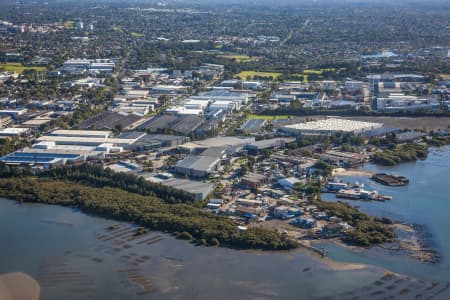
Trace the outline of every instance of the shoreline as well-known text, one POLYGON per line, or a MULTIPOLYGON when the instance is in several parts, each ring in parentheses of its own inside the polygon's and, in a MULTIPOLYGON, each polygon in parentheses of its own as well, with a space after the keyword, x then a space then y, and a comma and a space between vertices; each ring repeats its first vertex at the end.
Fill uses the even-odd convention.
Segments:
MULTIPOLYGON (((322 262, 327 269, 335 271, 345 271, 360 270, 373 267, 377 268, 378 266, 374 265, 342 262, 329 258, 326 254, 321 256, 320 249, 316 248, 312 245, 313 242, 317 243, 324 242, 332 242, 351 251, 357 251, 366 249, 366 247, 349 245, 337 238, 333 238, 322 240, 299 240, 294 237, 290 237, 298 242, 298 247, 293 249, 283 250, 248 249, 243 249, 227 246, 225 243, 217 247, 237 251, 241 251, 254 254, 261 253, 277 253, 286 254, 298 252, 303 252, 308 254, 309 256, 322 262)), ((46 205, 63 207, 80 212, 85 215, 96 218, 101 218, 107 220, 114 221, 114 219, 81 211, 73 207, 55 204, 36 202, 28 202, 20 203, 18 200, 0 197, 1 200, 5 200, 13 202, 16 205, 46 205)), ((55 222, 47 222, 45 219, 44 222, 62 226, 66 226, 70 224, 55 222)), ((390 249, 382 245, 388 245, 389 243, 372 246, 375 247, 380 247, 387 250, 390 249)), ((161 231, 158 232, 172 236, 173 234, 161 231)), ((396 223, 391 226, 399 225, 406 226, 408 225, 396 223)), ((195 246, 202 246, 187 242, 195 246)))
MULTIPOLYGON (((437 264, 441 262, 441 256, 435 245, 429 233, 423 225, 418 224, 394 223, 390 226, 396 231, 396 237, 393 241, 367 247, 347 244, 338 237, 336 237, 325 239, 305 239, 298 243, 309 251, 319 256, 319 255, 312 244, 328 243, 332 243, 353 252, 363 251, 373 248, 380 248, 389 251, 395 251, 401 255, 426 264, 437 264)), ((322 258, 327 258, 326 254, 322 258)))
MULTIPOLYGON (((290 257, 300 259, 304 258, 305 265, 300 268, 298 272, 304 273, 329 271, 336 272, 356 272, 366 270, 370 273, 373 273, 378 279, 373 282, 368 282, 368 286, 379 287, 376 283, 383 279, 386 274, 391 274, 388 276, 395 276, 395 278, 404 278, 410 282, 418 286, 423 284, 412 277, 395 272, 393 272, 383 267, 372 264, 350 263, 342 262, 326 257, 323 258, 318 254, 308 250, 306 246, 310 245, 310 241, 301 241, 302 245, 298 249, 288 250, 269 251, 261 250, 237 250, 254 255, 278 255, 290 260, 290 257)), ((224 248, 221 250, 234 251, 238 249, 224 248)), ((0 299, 15 300, 18 298, 3 298, 0 296, 0 299)), ((40 298, 23 298, 27 300, 37 300, 40 298)), ((2 198, 1 200, 4 200, 16 202, 17 201, 2 198)), ((188 243, 191 247, 196 245, 188 243)), ((56 223, 51 226, 57 225, 55 226, 61 225, 56 223)), ((219 249, 211 249, 211 251, 215 251, 219 249)), ((20 284, 17 280, 16 285, 20 284)), ((0 295, 2 291, 0 287, 0 295)), ((33 205, 35 204, 31 203, 29 204, 33 205)))
MULTIPOLYGON (((258 254, 277 254, 288 255, 294 253, 303 253, 309 256, 313 260, 320 263, 325 269, 335 271, 349 271, 375 268, 380 268, 374 265, 340 262, 327 257, 322 256, 315 251, 311 249, 311 241, 307 240, 301 240, 303 241, 298 241, 299 245, 297 248, 286 250, 274 250, 252 249, 241 249, 230 247, 219 246, 219 248, 225 249, 231 251, 238 251, 257 255, 258 254)), ((56 206, 73 210, 73 208, 56 204, 51 204, 28 202, 20 203, 16 200, 3 197, 0 197, 0 201, 10 201, 15 205, 45 205, 56 206)), ((106 217, 91 214, 81 211, 82 214, 95 218, 100 218, 106 220, 115 221, 106 217)), ((207 247, 205 246, 196 245, 187 241, 179 240, 195 247, 207 247)), ((65 226, 65 224, 55 223, 51 223, 51 225, 61 226, 65 226)), ((172 235, 166 232, 158 231, 162 234, 172 235)), ((0 297, 0 299, 4 299, 0 297)))
POLYGON ((403 252, 411 258, 427 264, 438 264, 441 260, 440 254, 436 248, 429 232, 427 231, 425 226, 418 224, 411 224, 397 223, 393 225, 395 230, 397 230, 399 234, 403 234, 404 238, 394 241, 391 247, 385 247, 381 245, 378 247, 391 251, 396 251, 403 252))
MULTIPOLYGON (((427 264, 437 264, 441 262, 441 255, 438 250, 431 234, 427 229, 425 225, 414 223, 408 224, 394 220, 392 226, 396 234, 393 242, 380 244, 373 246, 389 251, 395 251, 409 257, 414 260, 427 264)), ((335 168, 332 172, 332 176, 368 177, 369 178, 377 172, 364 169, 365 164, 357 168, 352 168, 348 169, 342 168, 335 168)), ((427 157, 423 159, 419 159, 415 161, 401 162, 391 167, 396 167, 403 164, 412 163, 416 163, 421 160, 426 160, 431 151, 436 150, 438 151, 443 149, 450 150, 450 144, 440 145, 442 146, 429 145, 427 152, 427 157)), ((327 240, 347 249, 351 251, 363 250, 365 247, 354 246, 346 244, 337 238, 327 240)), ((375 167, 387 167, 381 164, 372 163, 375 167)))
MULTIPOLYGON (((407 255, 409 250, 412 254, 408 255, 414 259, 428 263, 434 263, 438 262, 438 256, 428 255, 427 257, 427 253, 438 253, 435 251, 423 251, 423 244, 421 244, 419 239, 413 240, 396 240, 392 243, 386 243, 373 246, 388 250, 395 250, 403 253, 401 255, 407 255), (390 245, 400 245, 396 249, 388 246, 390 245)), ((355 270, 369 267, 374 265, 368 265, 343 263, 329 259, 325 255, 321 261, 333 270, 355 270)), ((375 172, 366 170, 362 168, 349 169, 337 168, 333 170, 333 176, 352 176, 371 177, 375 172)), ((294 238, 299 244, 298 248, 289 250, 262 250, 265 252, 269 251, 282 252, 296 251, 299 249, 306 249, 306 251, 314 257, 321 257, 320 253, 311 247, 311 241, 318 241, 316 240, 304 240, 300 241, 294 238)), ((325 240, 334 243, 352 251, 363 250, 367 248, 360 246, 355 246, 349 245, 336 238, 334 238, 325 240)), ((258 251, 258 249, 241 249, 227 246, 226 244, 222 244, 221 247, 225 246, 225 248, 241 251, 258 251)), ((96 217, 100 217, 108 220, 112 220, 111 218, 94 214, 92 214, 82 210, 82 214, 90 215, 96 217)), ((394 223, 391 227, 402 229, 406 229, 405 224, 394 223)), ((35 204, 49 204, 51 203, 35 202, 29 202, 35 204)), ((17 200, 5 198, 6 199, 19 203, 17 200)), ((72 207, 69 206, 58 204, 55 205, 66 207, 72 207)), ((406 232, 410 229, 415 232, 415 228, 409 228, 406 232)), ((440 147, 429 147, 439 149, 440 147)))
POLYGON ((373 265, 356 263, 340 262, 332 259, 327 256, 322 256, 310 248, 313 247, 310 240, 302 240, 300 243, 300 248, 302 248, 316 259, 318 259, 325 265, 326 265, 329 270, 338 271, 350 271, 366 269, 380 269, 380 267, 373 265))

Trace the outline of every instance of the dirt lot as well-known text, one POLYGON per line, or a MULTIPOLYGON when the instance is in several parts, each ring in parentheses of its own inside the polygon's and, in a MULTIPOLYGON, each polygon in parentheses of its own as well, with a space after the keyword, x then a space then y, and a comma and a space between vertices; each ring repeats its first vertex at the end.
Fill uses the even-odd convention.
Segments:
POLYGON ((357 120, 373 122, 377 122, 384 123, 385 126, 390 127, 396 127, 402 129, 424 129, 428 131, 433 130, 450 128, 450 117, 383 117, 368 117, 357 116, 353 117, 349 117, 349 118, 357 120))
MULTIPOLYGON (((423 129, 428 131, 432 130, 445 129, 450 128, 450 117, 404 117, 390 116, 392 117, 384 116, 348 116, 343 118, 362 121, 375 122, 383 123, 386 127, 394 127, 402 129, 423 129)), ((309 119, 316 120, 324 119, 326 117, 319 115, 308 116, 309 119)))

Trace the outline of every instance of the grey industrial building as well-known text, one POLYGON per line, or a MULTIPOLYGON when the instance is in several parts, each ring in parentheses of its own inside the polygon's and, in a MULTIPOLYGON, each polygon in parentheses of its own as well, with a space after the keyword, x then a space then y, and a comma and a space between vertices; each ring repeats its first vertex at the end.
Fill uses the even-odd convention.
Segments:
POLYGON ((249 133, 256 133, 260 131, 262 127, 266 125, 267 124, 267 120, 261 119, 249 119, 251 120, 247 120, 240 128, 240 130, 244 133, 248 134, 249 133))
POLYGON ((191 115, 178 116, 168 115, 160 115, 162 116, 157 116, 144 123, 140 128, 155 132, 161 130, 169 130, 185 134, 189 134, 198 128, 206 119, 197 116, 191 115))
POLYGON ((376 129, 384 126, 382 123, 378 123, 361 121, 339 118, 335 117, 314 121, 303 123, 294 124, 285 126, 278 129, 282 133, 294 136, 313 135, 327 135, 329 136, 337 132, 347 132, 357 134, 361 134, 366 131, 376 129))
POLYGON ((9 154, 0 158, 1 162, 11 165, 31 165, 42 166, 46 168, 56 165, 62 165, 68 162, 80 162, 91 159, 103 159, 107 154, 112 153, 122 152, 123 148, 127 148, 134 143, 137 139, 122 139, 110 137, 111 132, 107 131, 62 130, 54 130, 50 135, 39 137, 33 145, 9 154))
POLYGON ((129 139, 139 137, 139 138, 130 148, 131 150, 136 151, 145 151, 165 147, 172 147, 180 145, 185 143, 189 141, 189 138, 184 136, 171 135, 161 134, 145 134, 141 132, 135 131, 127 132, 120 135, 119 138, 129 139))
POLYGON ((208 197, 214 190, 215 186, 213 183, 196 180, 178 178, 174 178, 172 174, 168 173, 160 173, 156 175, 152 175, 151 173, 142 173, 141 176, 147 180, 152 182, 182 190, 193 195, 196 201, 201 201, 208 197))
POLYGON ((257 141, 251 143, 246 145, 245 148, 248 152, 250 154, 257 154, 261 152, 261 151, 268 150, 277 149, 289 143, 295 142, 297 140, 294 138, 274 138, 272 139, 268 139, 257 141))
POLYGON ((211 194, 214 190, 214 184, 206 182, 184 179, 173 178, 168 180, 161 181, 162 185, 173 187, 184 191, 194 195, 197 201, 202 201, 211 194))
POLYGON ((175 172, 179 174, 197 178, 204 178, 209 176, 213 174, 217 168, 220 163, 221 159, 217 157, 211 156, 191 155, 178 162, 175 166, 175 172))
POLYGON ((186 175, 191 177, 202 178, 207 177, 214 174, 220 164, 222 159, 226 159, 227 155, 231 155, 242 149, 243 146, 255 139, 240 138, 236 137, 217 137, 195 142, 196 143, 187 143, 181 146, 182 149, 189 151, 191 155, 180 161, 175 166, 175 171, 180 174, 186 175))
POLYGON ((143 117, 132 113, 116 112, 103 112, 89 119, 82 122, 80 127, 84 129, 92 128, 101 129, 114 129, 119 126, 124 129, 128 127, 132 127, 133 124, 141 120, 143 117))
POLYGON ((223 136, 219 136, 217 137, 211 138, 195 142, 195 146, 200 147, 223 147, 227 149, 227 154, 231 154, 242 149, 246 145, 255 141, 255 137, 245 137, 223 136))

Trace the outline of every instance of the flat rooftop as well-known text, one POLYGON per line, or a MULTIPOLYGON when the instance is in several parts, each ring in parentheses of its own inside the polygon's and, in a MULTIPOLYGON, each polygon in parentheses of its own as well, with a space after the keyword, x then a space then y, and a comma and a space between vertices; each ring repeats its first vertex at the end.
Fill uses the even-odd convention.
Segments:
POLYGON ((82 122, 80 128, 88 128, 93 127, 97 128, 114 129, 119 124, 123 129, 137 122, 142 119, 142 117, 132 113, 118 112, 114 112, 106 111, 108 112, 103 112, 89 119, 82 122))
POLYGON ((119 144, 132 144, 137 140, 133 139, 129 139, 109 138, 85 137, 69 136, 42 136, 37 139, 38 142, 45 141, 53 141, 57 143, 79 143, 80 145, 87 144, 97 144, 99 145, 104 143, 119 144))
POLYGON ((0 129, 0 135, 18 135, 26 132, 30 129, 26 128, 8 127, 9 128, 4 128, 0 129))
POLYGON ((42 125, 51 121, 53 119, 51 118, 35 118, 37 119, 32 119, 27 121, 21 124, 24 126, 37 126, 42 125))
POLYGON ((180 116, 164 115, 160 115, 162 116, 157 116, 145 122, 140 128, 153 130, 164 129, 170 129, 176 132, 187 134, 191 132, 200 126, 204 122, 204 118, 198 116, 190 115, 180 116))
POLYGON ((295 142, 297 140, 294 138, 274 138, 270 139, 266 139, 253 142, 248 145, 247 144, 247 148, 254 149, 262 149, 272 147, 280 146, 289 143, 295 142))
POLYGON ((186 179, 182 179, 172 178, 174 179, 170 179, 162 181, 161 184, 167 186, 173 187, 193 194, 197 194, 201 193, 205 197, 209 194, 214 190, 214 185, 211 183, 199 181, 190 180, 186 179))
POLYGON ((216 164, 218 163, 219 159, 220 158, 208 156, 203 156, 191 155, 180 161, 176 163, 175 167, 178 168, 190 169, 194 170, 198 170, 207 172, 210 169, 216 164))
POLYGON ((251 143, 255 141, 255 137, 245 137, 223 136, 218 136, 220 137, 210 138, 194 142, 193 144, 204 147, 208 147, 229 146, 242 146, 251 143))
POLYGON ((267 121, 263 119, 252 119, 248 120, 242 125, 240 129, 244 131, 256 131, 258 130, 267 123, 267 121))
POLYGON ((54 163, 60 160, 65 159, 72 160, 81 158, 81 156, 77 154, 70 154, 48 153, 24 152, 14 152, 0 158, 0 161, 7 163, 26 163, 30 164, 34 163, 39 164, 54 163))
POLYGON ((227 89, 215 89, 206 92, 200 93, 199 96, 204 97, 233 97, 243 98, 248 97, 248 93, 238 92, 230 91, 227 89))
POLYGON ((397 139, 401 142, 408 141, 420 138, 427 136, 427 133, 416 131, 407 131, 405 132, 397 133, 397 139))
POLYGON ((52 145, 50 148, 46 149, 31 147, 27 147, 21 150, 23 152, 46 153, 50 153, 73 154, 80 154, 87 155, 98 154, 102 152, 100 151, 96 151, 96 147, 95 146, 91 146, 69 145, 52 145))
POLYGON ((249 173, 245 175, 240 179, 254 182, 258 182, 266 179, 266 176, 265 176, 261 174, 253 173, 249 173))
POLYGON ((381 136, 392 132, 396 132, 400 130, 399 128, 391 127, 381 127, 376 129, 365 131, 363 134, 364 137, 367 138, 378 136, 381 136))
POLYGON ((315 121, 284 126, 284 128, 293 130, 306 131, 326 131, 330 132, 335 131, 351 132, 358 131, 370 130, 384 126, 382 123, 378 123, 362 121, 358 121, 346 119, 334 118, 327 119, 315 121))
POLYGON ((52 132, 51 131, 51 135, 60 136, 80 136, 85 137, 83 136, 90 137, 102 137, 102 136, 107 137, 113 132, 109 131, 89 130, 56 130, 52 132))

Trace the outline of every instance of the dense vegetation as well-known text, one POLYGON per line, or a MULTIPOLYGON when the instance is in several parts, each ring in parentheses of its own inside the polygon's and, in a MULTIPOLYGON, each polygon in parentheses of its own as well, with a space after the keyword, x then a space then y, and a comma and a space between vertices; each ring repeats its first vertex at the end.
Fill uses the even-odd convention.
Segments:
POLYGON ((428 147, 426 144, 410 143, 395 145, 392 149, 386 149, 380 152, 374 153, 371 157, 371 159, 374 163, 384 165, 388 165, 392 166, 404 162, 415 161, 419 159, 425 159, 428 154, 428 147))
POLYGON ((326 202, 319 200, 314 200, 314 204, 320 209, 324 211, 329 215, 337 216, 354 228, 343 236, 343 242, 360 246, 371 246, 371 245, 383 243, 391 241, 394 237, 393 229, 388 225, 392 223, 390 219, 384 218, 380 219, 372 217, 360 211, 347 203, 339 202, 326 202))
POLYGON ((21 140, 17 138, 9 138, 5 139, 0 139, 0 156, 3 156, 26 146, 27 146, 27 142, 23 140, 21 140))
POLYGON ((426 141, 429 146, 435 147, 439 147, 444 146, 449 144, 450 140, 450 139, 446 137, 434 136, 432 137, 426 141))
POLYGON ((157 198, 128 192, 117 188, 103 187, 91 187, 84 184, 66 180, 37 178, 26 176, 21 177, 7 178, 0 178, 0 196, 9 198, 24 202, 36 202, 76 207, 86 212, 122 221, 132 221, 146 228, 179 234, 181 238, 191 238, 202 244, 218 245, 219 243, 238 248, 258 248, 272 250, 295 248, 298 244, 278 232, 260 228, 252 228, 242 232, 238 230, 236 225, 230 219, 212 214, 192 205, 186 204, 168 204, 157 198))
POLYGON ((332 172, 333 168, 330 164, 321 160, 318 160, 313 166, 314 169, 316 169, 316 173, 317 173, 323 176, 330 176, 332 172))
POLYGON ((142 195, 156 197, 162 199, 166 202, 171 203, 191 202, 195 200, 195 196, 187 192, 159 184, 146 181, 143 177, 140 177, 133 174, 118 172, 114 172, 108 168, 104 169, 101 165, 84 164, 79 166, 71 166, 69 165, 52 169, 45 172, 40 176, 52 177, 56 179, 66 179, 95 187, 108 187, 119 188, 132 193, 137 193, 142 195))

